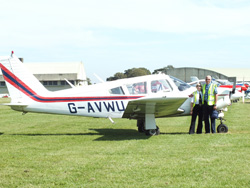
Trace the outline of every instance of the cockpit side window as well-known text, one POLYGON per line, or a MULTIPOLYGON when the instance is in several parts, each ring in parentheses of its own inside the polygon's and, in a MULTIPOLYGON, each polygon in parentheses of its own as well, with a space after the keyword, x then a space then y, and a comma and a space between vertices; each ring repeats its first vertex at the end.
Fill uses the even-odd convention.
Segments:
POLYGON ((180 90, 178 91, 183 91, 191 87, 191 86, 183 81, 172 76, 170 76, 170 77, 178 88, 180 90))
POLYGON ((167 81, 168 80, 155 80, 151 82, 151 91, 152 93, 156 93, 162 91, 171 91, 172 89, 170 85, 167 81))
POLYGON ((122 87, 115 87, 117 88, 113 88, 109 90, 109 93, 112 94, 120 95, 124 95, 124 91, 123 91, 122 87))
POLYGON ((130 94, 147 94, 147 91, 146 82, 137 82, 139 83, 135 83, 126 85, 130 94))

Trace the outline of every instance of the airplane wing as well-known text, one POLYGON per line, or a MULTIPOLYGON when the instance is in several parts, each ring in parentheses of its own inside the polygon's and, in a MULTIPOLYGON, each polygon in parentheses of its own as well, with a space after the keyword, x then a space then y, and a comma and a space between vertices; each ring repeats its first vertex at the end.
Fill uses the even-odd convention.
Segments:
POLYGON ((171 97, 167 98, 145 98, 134 100, 129 102, 125 111, 123 115, 123 118, 137 119, 145 117, 145 114, 155 114, 156 119, 157 118, 162 117, 173 116, 184 112, 184 110, 180 109, 179 108, 187 98, 187 97, 171 97))

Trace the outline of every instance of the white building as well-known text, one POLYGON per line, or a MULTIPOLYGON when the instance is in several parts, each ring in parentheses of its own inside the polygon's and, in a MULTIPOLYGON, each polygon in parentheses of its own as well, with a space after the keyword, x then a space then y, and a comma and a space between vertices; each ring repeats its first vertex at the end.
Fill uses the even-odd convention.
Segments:
POLYGON ((249 82, 250 82, 250 69, 248 68, 211 68, 213 69, 209 69, 207 70, 211 70, 222 74, 227 76, 228 77, 236 77, 236 81, 239 82, 244 82, 242 81, 249 82))
MULTIPOLYGON (((30 71, 48 90, 53 91, 70 88, 71 86, 64 80, 66 79, 74 85, 76 86, 79 85, 87 85, 87 79, 83 63, 81 62, 55 63, 48 62, 44 63, 24 63, 24 64, 30 71)), ((8 93, 8 91, 3 78, 2 72, 0 70, 0 94, 3 93, 8 93)))
POLYGON ((191 82, 191 76, 195 76, 199 78, 200 79, 204 79, 207 75, 211 75, 212 77, 220 79, 224 79, 232 81, 232 80, 236 80, 236 82, 241 82, 245 81, 246 82, 250 82, 250 69, 248 68, 207 68, 187 67, 181 67, 179 68, 164 68, 156 70, 164 73, 178 78, 186 82, 191 82))

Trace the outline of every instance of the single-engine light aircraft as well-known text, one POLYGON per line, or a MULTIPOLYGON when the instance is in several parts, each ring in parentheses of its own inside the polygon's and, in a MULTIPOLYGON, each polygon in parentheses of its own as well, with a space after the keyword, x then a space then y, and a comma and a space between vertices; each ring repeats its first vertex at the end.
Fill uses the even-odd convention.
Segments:
MULTIPOLYGON (((12 53, 10 57, 0 57, 0 66, 12 101, 3 105, 10 106, 13 110, 20 111, 24 114, 28 112, 56 114, 108 118, 113 123, 112 118, 125 118, 137 120, 138 132, 144 132, 148 135, 156 135, 160 133, 158 126, 156 125, 155 118, 179 116, 189 115, 191 100, 189 96, 196 89, 186 83, 176 78, 163 74, 159 74, 143 76, 112 81, 92 85, 75 87, 68 89, 57 91, 48 91, 38 80, 33 74, 29 72, 21 61, 12 53)), ((223 94, 219 96, 217 104, 219 110, 225 108, 229 103, 229 94, 223 94)))

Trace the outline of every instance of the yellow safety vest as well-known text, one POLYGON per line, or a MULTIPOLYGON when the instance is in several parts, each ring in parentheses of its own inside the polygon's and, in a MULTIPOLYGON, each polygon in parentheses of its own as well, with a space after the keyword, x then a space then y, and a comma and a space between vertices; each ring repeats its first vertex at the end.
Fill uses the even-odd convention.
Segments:
MULTIPOLYGON (((211 84, 208 90, 208 99, 207 104, 210 106, 215 104, 215 95, 214 91, 216 86, 218 85, 214 84, 211 83, 211 84)), ((206 89, 206 84, 204 84, 203 87, 203 93, 202 104, 204 104, 204 101, 206 89)))
POLYGON ((194 91, 196 92, 193 92, 194 99, 193 106, 194 107, 196 103, 197 99, 199 95, 198 91, 194 91))

